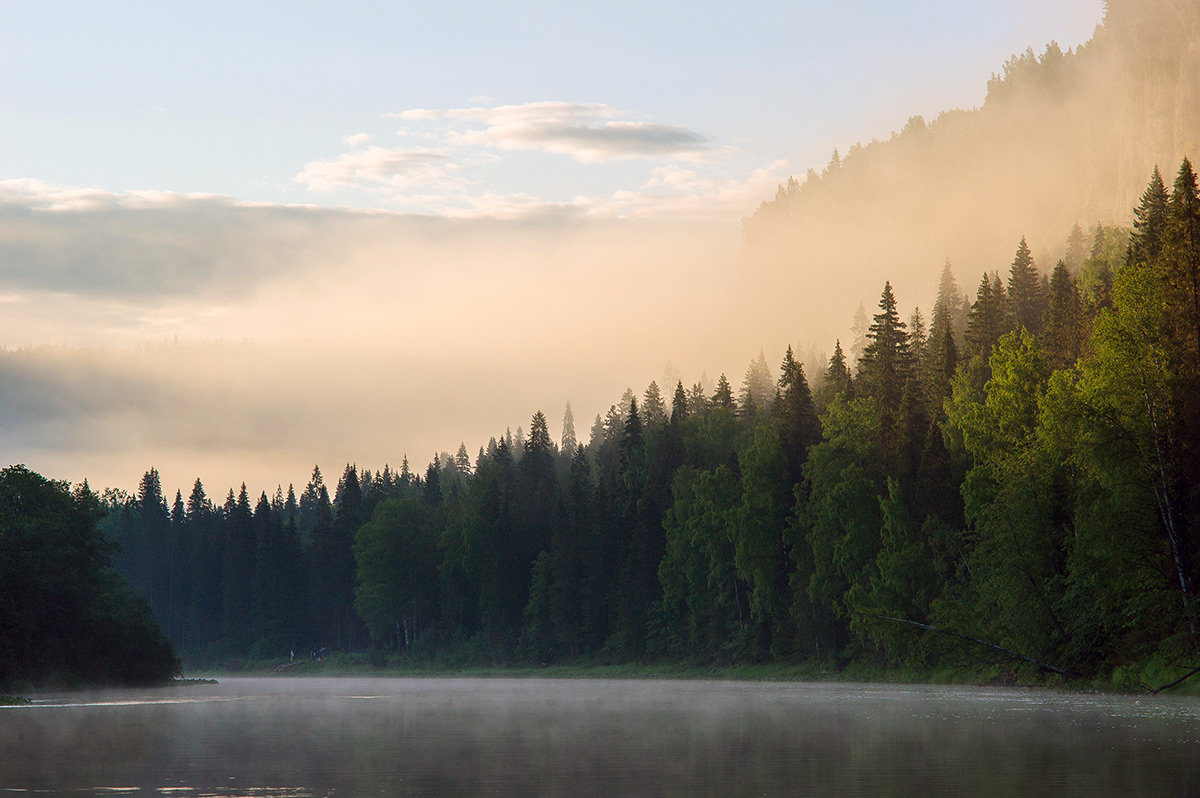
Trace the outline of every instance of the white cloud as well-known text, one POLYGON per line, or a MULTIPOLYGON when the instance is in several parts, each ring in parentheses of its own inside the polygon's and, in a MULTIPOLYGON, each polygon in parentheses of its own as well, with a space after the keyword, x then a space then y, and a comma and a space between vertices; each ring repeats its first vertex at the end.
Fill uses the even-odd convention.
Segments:
POLYGON ((367 149, 343 154, 332 159, 309 162, 294 179, 317 191, 327 191, 366 184, 375 184, 395 188, 444 180, 456 167, 444 154, 422 150, 390 149, 373 145, 367 149))
POLYGON ((347 144, 351 146, 356 146, 371 140, 374 137, 366 133, 359 133, 346 136, 341 139, 347 144))
POLYGON ((32 210, 61 211, 91 209, 113 204, 118 200, 119 196, 101 189, 59 185, 35 179, 11 179, 0 181, 0 204, 24 207, 32 210))
POLYGON ((458 145, 491 147, 508 150, 536 150, 568 155, 584 162, 596 162, 614 159, 645 158, 688 160, 710 160, 727 152, 729 148, 717 147, 708 137, 684 127, 632 120, 623 112, 604 104, 596 104, 543 101, 518 105, 448 109, 410 109, 390 116, 412 122, 448 121, 456 124, 447 134, 447 140, 458 145))

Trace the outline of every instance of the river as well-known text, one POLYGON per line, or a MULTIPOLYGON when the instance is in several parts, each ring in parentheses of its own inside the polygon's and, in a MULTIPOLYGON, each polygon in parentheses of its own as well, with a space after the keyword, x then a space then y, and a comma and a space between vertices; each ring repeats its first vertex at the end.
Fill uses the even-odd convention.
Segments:
POLYGON ((1200 793, 1200 701, 1188 698, 1070 694, 1014 689, 803 683, 652 680, 405 678, 275 678, 222 678, 217 685, 192 684, 160 689, 37 694, 31 705, 0 708, 0 793, 31 791, 80 795, 155 794, 185 796, 453 795, 904 796, 1180 796, 1200 793))

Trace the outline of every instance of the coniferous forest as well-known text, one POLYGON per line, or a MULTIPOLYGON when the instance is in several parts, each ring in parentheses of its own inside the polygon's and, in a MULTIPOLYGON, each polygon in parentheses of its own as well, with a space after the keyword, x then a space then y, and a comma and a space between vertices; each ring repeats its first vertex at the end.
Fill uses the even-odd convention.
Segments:
POLYGON ((65 483, 51 481, 19 465, 0 470, 0 615, 0 690, 27 684, 75 685, 93 683, 155 684, 169 679, 179 671, 180 663, 173 648, 152 616, 146 603, 114 569, 110 560, 115 546, 96 526, 105 511, 98 497, 84 484, 72 492, 65 483))
POLYGON ((1200 199, 1194 168, 1185 159, 1169 187, 1156 169, 1134 212, 1133 228, 1071 229, 1062 261, 1037 265, 1025 239, 1016 244, 1011 266, 982 274, 971 300, 945 265, 933 309, 904 317, 889 283, 851 341, 837 341, 822 373, 807 374, 789 347, 776 368, 760 355, 739 380, 630 390, 580 435, 568 407, 557 442, 540 410, 523 433, 498 435, 473 457, 464 447, 419 469, 369 471, 349 464, 334 482, 315 468, 307 485, 253 497, 245 487, 214 496, 197 480, 189 495, 165 496, 156 470, 147 471, 135 496, 106 491, 101 529, 121 547, 116 561, 185 658, 201 663, 286 659, 342 650, 434 665, 657 662, 697 664, 810 663, 831 670, 857 663, 925 672, 948 667, 1013 676, 1053 674, 1130 682, 1149 662, 1168 669, 1193 661, 1200 641, 1200 199))

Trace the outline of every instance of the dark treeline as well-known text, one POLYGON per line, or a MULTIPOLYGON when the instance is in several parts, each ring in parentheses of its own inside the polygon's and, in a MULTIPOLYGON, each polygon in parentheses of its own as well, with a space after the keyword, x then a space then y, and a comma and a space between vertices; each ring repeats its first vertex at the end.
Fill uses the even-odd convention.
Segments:
POLYGON ((143 600, 115 570, 111 562, 113 544, 97 528, 104 511, 100 499, 83 484, 73 491, 65 483, 52 481, 21 466, 0 469, 0 691, 31 685, 75 686, 82 684, 152 684, 168 680, 180 670, 178 658, 143 600))
POLYGON ((527 432, 495 438, 476 456, 437 457, 422 473, 345 469, 331 495, 318 469, 303 490, 250 497, 244 487, 215 505, 198 481, 189 496, 165 500, 156 471, 146 473, 136 497, 108 494, 107 530, 122 545, 121 568, 141 590, 176 645, 196 658, 275 657, 321 649, 371 650, 442 663, 661 661, 711 663, 774 661, 928 667, 990 664, 1104 677, 1134 664, 1180 662, 1196 657, 1200 527, 1200 202, 1192 166, 1185 160, 1171 190, 1156 172, 1136 210, 1133 229, 1072 230, 1064 259, 1043 273, 1022 239, 1007 273, 984 273, 970 302, 946 265, 929 321, 918 310, 903 320, 890 284, 847 348, 840 342, 813 386, 789 347, 775 373, 760 355, 736 390, 723 375, 712 392, 699 385, 625 394, 579 443, 569 409, 557 445, 539 411, 527 432))

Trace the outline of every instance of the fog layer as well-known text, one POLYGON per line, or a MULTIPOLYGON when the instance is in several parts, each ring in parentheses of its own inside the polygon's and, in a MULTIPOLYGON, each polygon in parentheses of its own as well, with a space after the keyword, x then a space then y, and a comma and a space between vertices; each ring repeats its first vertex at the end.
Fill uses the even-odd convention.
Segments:
POLYGON ((465 442, 469 453, 543 409, 555 427, 570 400, 579 436, 630 386, 638 394, 654 379, 668 396, 677 378, 688 386, 726 372, 734 386, 761 348, 774 368, 788 343, 804 356, 812 379, 838 336, 845 344, 857 305, 873 306, 885 279, 893 281, 902 307, 930 308, 942 264, 949 258, 962 286, 974 286, 983 270, 1006 270, 1023 235, 1045 271, 1062 255, 1071 225, 1129 224, 1128 211, 1156 163, 1172 170, 1182 156, 1200 153, 1200 7, 1183 0, 1114 1, 1094 40, 1069 54, 1053 46, 999 64, 982 109, 948 111, 929 124, 916 117, 888 140, 853 146, 826 167, 786 185, 745 222, 671 221, 587 217, 568 207, 502 221, 242 204, 218 197, 141 194, 115 195, 17 180, 0 183, 0 415, 5 457, 61 478, 132 488, 143 471, 155 465, 169 491, 201 477, 215 494, 246 480, 253 491, 305 480, 314 462, 337 473, 346 462, 376 469, 408 457, 415 468, 465 442))

